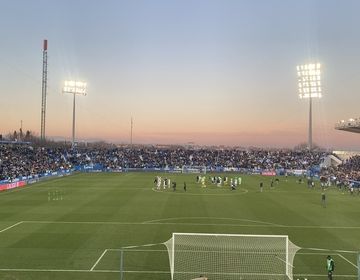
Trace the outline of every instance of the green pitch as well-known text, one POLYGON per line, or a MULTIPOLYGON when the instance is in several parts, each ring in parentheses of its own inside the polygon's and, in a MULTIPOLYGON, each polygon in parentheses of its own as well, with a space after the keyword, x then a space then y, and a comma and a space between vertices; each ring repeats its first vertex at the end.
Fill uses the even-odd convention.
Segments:
MULTIPOLYGON (((301 249, 297 254, 294 263, 294 279, 326 279, 325 258, 330 253, 336 263, 335 279, 357 279, 357 255, 354 251, 360 251, 360 196, 351 196, 333 188, 327 191, 327 208, 321 206, 321 192, 319 186, 312 190, 307 188, 306 184, 298 184, 294 178, 280 177, 280 182, 270 189, 270 177, 242 176, 242 185, 234 192, 227 187, 217 188, 207 180, 207 187, 203 188, 195 182, 196 175, 141 173, 125 173, 120 174, 82 174, 41 182, 21 189, 0 193, 0 279, 53 280, 59 279, 100 280, 120 279, 120 248, 162 243, 171 238, 173 232, 181 232, 289 235, 290 241, 303 248, 316 248, 324 250, 301 249), (153 183, 156 174, 177 182, 177 191, 171 189, 155 191, 153 183), (260 193, 259 182, 264 181, 264 191, 260 193), (187 182, 187 193, 183 189, 183 182, 187 182)), ((165 245, 155 245, 148 247, 136 247, 125 249, 123 255, 124 280, 147 279, 170 280, 168 256, 165 245)))

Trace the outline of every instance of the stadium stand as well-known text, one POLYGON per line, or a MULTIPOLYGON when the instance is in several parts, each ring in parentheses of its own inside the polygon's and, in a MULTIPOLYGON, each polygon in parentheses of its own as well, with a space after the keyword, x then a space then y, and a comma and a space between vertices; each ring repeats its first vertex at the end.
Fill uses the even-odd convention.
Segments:
POLYGON ((324 161, 321 163, 320 167, 323 168, 327 168, 340 165, 341 163, 342 165, 343 160, 340 159, 337 155, 333 153, 325 157, 324 161))
POLYGON ((136 168, 140 169, 155 168, 180 168, 185 165, 192 166, 206 166, 207 170, 218 171, 222 168, 254 169, 263 170, 274 170, 278 169, 287 170, 293 170, 295 169, 306 170, 313 166, 317 166, 321 163, 328 153, 321 151, 311 153, 307 151, 277 150, 260 150, 216 149, 188 149, 181 147, 166 147, 161 148, 150 146, 109 148, 81 148, 74 150, 70 148, 61 148, 37 147, 30 145, 6 145, 4 144, 0 146, 0 180, 12 180, 16 178, 51 172, 61 170, 82 166, 99 166, 103 169, 108 170, 120 170, 128 168, 136 168))
POLYGON ((348 120, 347 121, 343 120, 335 124, 335 129, 340 130, 357 133, 360 133, 360 118, 356 118, 354 119, 352 118, 348 120))
POLYGON ((42 147, 28 144, 24 145, 0 144, 0 183, 13 182, 17 180, 25 180, 67 170, 84 170, 96 167, 102 171, 124 171, 129 169, 146 170, 168 170, 172 168, 177 168, 181 170, 181 166, 205 166, 208 171, 230 171, 251 172, 258 171, 258 175, 265 171, 272 170, 281 175, 294 170, 303 170, 307 171, 313 168, 321 170, 317 175, 331 178, 332 182, 340 184, 349 185, 353 183, 357 185, 360 180, 360 155, 355 154, 344 160, 340 160, 337 155, 322 151, 267 150, 259 149, 248 150, 203 148, 199 149, 191 149, 183 147, 163 147, 145 146, 102 148, 85 147, 74 149, 67 147, 42 147), (332 162, 337 164, 325 164, 327 160, 332 162))

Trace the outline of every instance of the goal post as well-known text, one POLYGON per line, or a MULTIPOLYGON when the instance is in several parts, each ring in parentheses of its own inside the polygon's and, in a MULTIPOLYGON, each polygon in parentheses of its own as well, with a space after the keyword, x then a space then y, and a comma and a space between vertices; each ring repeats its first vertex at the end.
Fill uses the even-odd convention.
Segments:
POLYGON ((360 280, 360 252, 359 252, 357 257, 357 261, 358 275, 358 280, 360 280))
POLYGON ((293 263, 296 252, 301 249, 291 242, 287 235, 258 235, 236 234, 182 233, 173 233, 172 238, 164 243, 168 250, 171 274, 171 280, 186 280, 204 277, 213 280, 236 280, 240 279, 247 280, 293 280, 293 263))

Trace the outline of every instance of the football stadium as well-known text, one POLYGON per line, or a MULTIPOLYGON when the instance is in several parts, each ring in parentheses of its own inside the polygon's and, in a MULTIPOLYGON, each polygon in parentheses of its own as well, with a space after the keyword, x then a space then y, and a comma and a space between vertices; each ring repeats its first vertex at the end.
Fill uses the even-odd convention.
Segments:
POLYGON ((0 280, 320 280, 360 280, 360 118, 338 121, 358 113, 358 93, 358 31, 360 2, 352 0, 341 2, 323 0, 295 2, 267 1, 115 1, 60 1, 52 4, 37 0, 5 2, 0 12, 0 23, 5 26, 0 61, 0 94, 3 106, 0 112, 0 280))
POLYGON ((202 275, 212 279, 311 279, 327 278, 324 263, 329 254, 336 262, 336 277, 343 279, 356 279, 358 272, 357 264, 360 227, 358 221, 359 189, 344 177, 353 171, 353 166, 358 164, 358 155, 337 167, 318 169, 318 163, 329 155, 323 152, 253 151, 142 147, 108 149, 36 148, 29 144, 3 144, 1 148, 2 164, 2 189, 9 188, 0 193, 1 203, 1 244, 2 264, 0 270, 1 279, 194 279, 202 275), (166 167, 164 158, 173 158, 166 167), (204 163, 218 161, 209 166, 204 163), (326 201, 321 200, 325 191, 326 201), (235 158, 230 163, 227 158, 235 158))

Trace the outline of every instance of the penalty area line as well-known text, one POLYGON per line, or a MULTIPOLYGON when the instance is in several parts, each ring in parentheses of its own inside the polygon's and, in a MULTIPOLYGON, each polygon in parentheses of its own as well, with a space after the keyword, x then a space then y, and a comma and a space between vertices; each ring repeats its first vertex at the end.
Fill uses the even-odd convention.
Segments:
POLYGON ((357 269, 358 269, 358 266, 356 265, 352 262, 346 258, 342 255, 340 254, 336 254, 343 259, 357 269))
POLYGON ((101 255, 97 260, 93 266, 91 267, 90 271, 93 271, 94 269, 106 253, 108 250, 109 249, 105 249, 101 255))
MULTIPOLYGON (((295 274, 292 276, 299 277, 307 277, 328 278, 328 275, 327 274, 323 275, 325 274, 305 274, 301 273, 303 274, 295 274)), ((347 278, 352 278, 357 279, 357 275, 336 275, 336 277, 347 278)))
POLYGON ((316 251, 332 252, 339 253, 348 253, 357 254, 358 252, 359 251, 343 250, 332 249, 318 248, 300 248, 300 249, 316 251))
MULTIPOLYGON (((92 271, 88 270, 66 269, 28 269, 4 268, 0 268, 0 271, 9 272, 63 272, 90 273, 118 273, 121 271, 119 270, 94 270, 92 271)), ((129 270, 127 271, 123 271, 124 273, 145 274, 170 274, 170 271, 141 271, 129 270)), ((319 274, 294 274, 294 276, 300 277, 304 276, 311 277, 324 277, 322 278, 328 277, 327 275, 319 274)), ((357 275, 337 275, 337 277, 350 278, 357 278, 357 275)))
MULTIPOLYGON (((27 268, 29 269, 15 268, 0 268, 0 272, 49 272, 70 273, 118 273, 121 271, 119 270, 101 270, 71 269, 35 269, 27 268)), ((141 271, 129 270, 127 271, 123 271, 124 273, 143 274, 170 274, 170 271, 141 271)))
POLYGON ((10 229, 19 225, 23 223, 23 221, 19 221, 21 222, 18 222, 10 226, 8 226, 8 227, 1 230, 0 229, 0 233, 2 233, 10 229))
POLYGON ((12 268, 0 268, 0 271, 9 272, 91 272, 90 270, 86 270, 68 269, 30 269, 12 268))
MULTIPOLYGON (((342 226, 317 226, 295 225, 282 225, 263 222, 256 224, 248 224, 226 223, 194 223, 188 222, 184 223, 172 222, 155 222, 151 221, 135 222, 125 222, 93 221, 53 221, 31 220, 30 220, 20 222, 22 223, 45 224, 85 224, 94 225, 98 224, 103 225, 162 225, 176 225, 191 226, 195 225, 200 226, 220 226, 243 227, 265 227, 284 228, 319 229, 360 229, 360 226, 348 226, 350 227, 342 226)), ((301 248, 301 249, 321 251, 332 251, 344 253, 357 253, 357 251, 334 250, 317 248, 301 248)), ((255 220, 251 222, 255 222, 255 220)))

